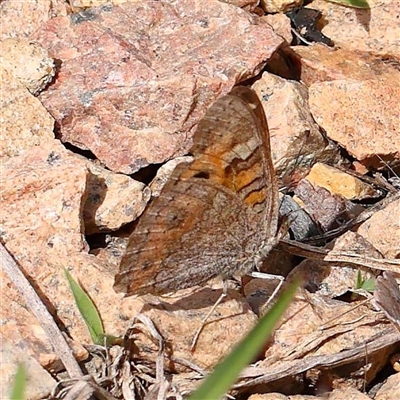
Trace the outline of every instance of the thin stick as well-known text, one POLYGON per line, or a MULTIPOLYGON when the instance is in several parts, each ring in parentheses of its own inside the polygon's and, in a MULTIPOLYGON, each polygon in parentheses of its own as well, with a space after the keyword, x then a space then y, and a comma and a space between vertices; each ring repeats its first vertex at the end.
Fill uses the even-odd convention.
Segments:
POLYGON ((53 318, 27 279, 21 271, 18 265, 0 241, 0 258, 2 267, 23 297, 27 306, 30 310, 37 318, 48 337, 55 353, 58 354, 65 368, 72 379, 78 379, 84 376, 74 356, 71 349, 59 329, 53 318))
POLYGON ((291 32, 301 41, 308 45, 312 45, 314 44, 308 41, 298 33, 295 29, 291 28, 291 32))
POLYGON ((279 245, 281 248, 291 254, 311 259, 334 263, 338 265, 350 265, 366 267, 373 269, 385 271, 390 271, 400 273, 400 260, 392 259, 379 259, 360 255, 355 253, 351 253, 343 251, 338 251, 321 248, 290 240, 285 239, 281 239, 279 245))

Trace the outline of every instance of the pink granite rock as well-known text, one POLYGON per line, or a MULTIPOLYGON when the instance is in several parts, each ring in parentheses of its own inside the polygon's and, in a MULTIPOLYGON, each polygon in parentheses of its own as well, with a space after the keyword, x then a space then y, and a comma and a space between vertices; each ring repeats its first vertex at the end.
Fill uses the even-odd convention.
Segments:
POLYGON ((378 211, 369 219, 359 226, 357 232, 374 245, 386 258, 399 259, 400 255, 400 200, 396 200, 391 203, 382 210, 378 211))
POLYGON ((285 14, 281 13, 276 13, 278 14, 268 14, 262 17, 263 21, 264 20, 271 25, 276 33, 282 37, 290 44, 292 40, 292 36, 290 20, 285 14))
POLYGON ((14 157, 2 165, 3 176, 8 178, 1 181, 1 195, 2 209, 7 209, 7 213, 1 213, 2 238, 7 246, 11 242, 16 246, 18 245, 25 255, 36 251, 27 243, 28 237, 31 244, 33 239, 43 242, 44 247, 59 257, 63 254, 68 255, 73 247, 76 252, 87 250, 87 246, 83 238, 83 233, 81 218, 81 208, 86 189, 86 182, 89 172, 84 161, 67 151, 58 141, 54 140, 24 152, 18 157, 14 157))
MULTIPOLYGON (((51 392, 57 383, 52 377, 38 362, 38 361, 27 352, 22 343, 20 343, 20 346, 16 346, 2 336, 1 339, 1 352, 0 375, 2 380, 0 387, 0 398, 5 399, 10 399, 10 391, 14 384, 18 364, 22 364, 27 375, 27 386, 29 389, 29 393, 26 399, 38 399, 49 398, 51 392)), ((20 332, 13 331, 14 336, 20 332)), ((22 307, 19 311, 21 312, 22 307)))
POLYGON ((99 232, 106 231, 113 231, 128 223, 133 221, 142 213, 150 198, 151 192, 149 188, 142 183, 122 174, 117 174, 109 171, 88 161, 87 165, 91 173, 88 180, 88 194, 83 211, 83 218, 85 222, 85 233, 88 235, 99 232))
POLYGON ((328 49, 320 44, 306 48, 295 48, 298 60, 301 64, 301 78, 309 87, 309 101, 312 114, 318 124, 325 130, 328 137, 337 142, 365 166, 369 168, 381 166, 380 159, 375 156, 379 155, 387 161, 394 161, 400 159, 400 130, 399 126, 400 114, 397 106, 400 101, 400 71, 383 57, 373 55, 363 52, 351 51, 344 49, 328 49))
POLYGON ((312 46, 296 46, 286 50, 287 53, 291 53, 299 64, 301 65, 299 78, 308 86, 314 83, 344 79, 366 80, 370 79, 374 79, 381 75, 392 75, 395 80, 400 78, 400 72, 395 63, 391 63, 389 59, 381 56, 377 56, 367 52, 357 51, 346 48, 337 48, 333 49, 320 44, 316 44, 312 46))
POLYGON ((270 13, 282 13, 290 10, 290 9, 295 7, 299 7, 303 4, 303 0, 260 0, 260 6, 265 12, 270 13))
POLYGON ((1 89, 3 94, 8 94, 0 96, 1 120, 0 151, 0 159, 4 161, 7 158, 19 155, 25 150, 34 146, 38 146, 54 141, 54 135, 53 130, 54 124, 54 120, 45 109, 38 99, 33 96, 14 76, 0 65, 1 89))
POLYGON ((34 95, 38 94, 54 77, 55 71, 53 59, 48 56, 48 52, 36 43, 30 42, 29 40, 21 38, 19 39, 11 38, 5 40, 0 43, 0 63, 34 95))
POLYGON ((282 42, 267 23, 239 8, 213 0, 205 2, 198 0, 194 2, 178 1, 172 3, 143 1, 116 6, 106 5, 66 17, 54 18, 33 35, 61 64, 55 83, 40 95, 40 99, 59 124, 61 140, 91 151, 112 170, 129 174, 151 163, 158 163, 186 153, 190 147, 192 134, 206 110, 218 97, 227 93, 237 83, 257 74, 282 42))
POLYGON ((339 195, 349 200, 361 200, 371 198, 378 198, 381 194, 373 186, 363 181, 357 177, 335 167, 321 163, 316 163, 310 171, 306 178, 314 187, 317 186, 327 189, 332 195, 339 195))
MULTIPOLYGON (((337 142, 346 149, 349 153, 366 166, 375 168, 382 165, 381 160, 377 155, 389 162, 398 160, 400 156, 400 115, 398 107, 400 100, 400 79, 395 79, 395 75, 386 75, 382 74, 373 79, 361 80, 347 79, 316 83, 309 88, 309 100, 312 113, 316 121, 326 132, 328 137, 337 142)), ((397 76, 400 78, 400 71, 397 76)))
MULTIPOLYGON (((379 389, 377 392, 376 397, 377 400, 381 400, 393 398, 400 398, 400 374, 398 370, 398 361, 395 362, 392 362, 393 368, 398 372, 386 378, 387 379, 379 389)), ((398 357, 398 354, 394 354, 396 355, 390 360, 393 361, 396 359, 394 357, 398 357)))
POLYGON ((68 2, 64 0, 25 0, 21 1, 9 0, 2 0, 0 3, 1 27, 0 32, 0 40, 3 40, 7 38, 26 38, 40 27, 44 23, 55 16, 67 15, 70 8, 68 2))
MULTIPOLYGON (((139 310, 142 303, 130 298, 123 301, 113 290, 114 277, 107 267, 93 255, 87 253, 89 249, 83 235, 82 210, 87 193, 87 180, 90 175, 86 162, 64 148, 58 141, 54 141, 28 150, 19 156, 10 159, 2 165, 2 177, 0 189, 0 208, 7 211, 0 214, 1 237, 2 241, 38 289, 41 296, 50 311, 57 314, 71 336, 80 343, 91 343, 87 329, 80 315, 63 272, 66 267, 88 292, 100 312, 107 333, 121 334, 129 323, 120 319, 115 304, 129 308, 133 314, 139 310)), ((2 325, 0 327, 0 336, 5 337, 17 346, 21 343, 26 347, 26 351, 41 360, 50 361, 52 351, 49 347, 47 339, 34 317, 25 308, 23 313, 17 312, 24 303, 22 299, 7 277, 2 276, 0 295, 2 325)))
POLYGON ((127 0, 69 0, 69 2, 74 13, 79 12, 85 9, 104 5, 116 5, 122 3, 127 2, 127 0))
POLYGON ((356 51, 366 51, 376 55, 380 55, 398 58, 400 57, 400 26, 399 22, 400 8, 400 2, 397 0, 369 0, 368 3, 371 9, 361 9, 345 7, 339 4, 322 0, 313 0, 312 7, 321 11, 324 15, 324 19, 327 23, 322 30, 323 34, 331 38, 338 47, 356 51))
POLYGON ((306 173, 315 161, 337 162, 340 160, 338 149, 331 145, 322 135, 310 112, 308 101, 308 92, 307 87, 299 82, 287 80, 275 75, 265 72, 252 86, 261 100, 267 118, 271 139, 271 152, 277 176, 284 181, 294 172, 301 175, 306 173))
POLYGON ((301 202, 303 204, 306 211, 318 225, 322 228, 322 232, 326 232, 339 227, 341 222, 350 220, 354 215, 351 214, 352 203, 344 198, 340 195, 332 194, 326 189, 324 187, 314 186, 306 179, 302 179, 295 189, 295 195, 301 202))
MULTIPOLYGON (((70 0, 70 3, 75 12, 79 11, 86 8, 94 7, 109 4, 115 5, 127 2, 127 0, 70 0)), ((259 0, 219 0, 225 3, 231 4, 238 7, 244 8, 250 10, 254 9, 258 5, 259 0)))

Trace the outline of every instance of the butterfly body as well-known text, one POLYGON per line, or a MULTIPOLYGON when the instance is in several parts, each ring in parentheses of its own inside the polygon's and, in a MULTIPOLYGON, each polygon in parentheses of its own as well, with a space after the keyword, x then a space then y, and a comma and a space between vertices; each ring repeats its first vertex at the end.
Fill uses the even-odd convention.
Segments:
POLYGON ((208 111, 196 130, 191 151, 194 159, 190 164, 178 164, 158 197, 148 206, 131 235, 115 281, 115 289, 128 295, 149 293, 162 294, 201 284, 218 275, 228 277, 238 272, 245 274, 258 267, 276 241, 278 206, 277 191, 270 153, 268 129, 260 101, 252 90, 245 88, 236 88, 228 95, 216 101, 208 111))

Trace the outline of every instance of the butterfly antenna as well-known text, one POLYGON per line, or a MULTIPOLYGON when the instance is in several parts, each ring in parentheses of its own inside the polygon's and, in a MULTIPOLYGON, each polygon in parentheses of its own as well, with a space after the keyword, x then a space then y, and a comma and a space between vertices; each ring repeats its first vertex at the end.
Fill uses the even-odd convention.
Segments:
POLYGON ((395 177, 399 178, 398 174, 395 171, 390 165, 390 164, 385 161, 378 153, 377 156, 379 159, 387 168, 393 175, 395 177))
MULTIPOLYGON (((295 162, 291 168, 283 175, 282 179, 283 187, 279 189, 282 194, 279 205, 279 210, 282 210, 285 199, 289 192, 294 186, 290 181, 290 176, 292 176, 300 164, 300 158, 303 152, 305 146, 310 136, 310 130, 306 130, 305 137, 301 146, 296 155, 295 162), (287 181, 289 181, 289 185, 284 184, 287 181)), ((282 233, 284 230, 289 231, 291 222, 293 222, 293 217, 290 215, 297 210, 289 210, 286 214, 282 213, 279 217, 280 221, 279 222, 279 226, 283 226, 282 231, 280 227, 279 229, 282 233)))

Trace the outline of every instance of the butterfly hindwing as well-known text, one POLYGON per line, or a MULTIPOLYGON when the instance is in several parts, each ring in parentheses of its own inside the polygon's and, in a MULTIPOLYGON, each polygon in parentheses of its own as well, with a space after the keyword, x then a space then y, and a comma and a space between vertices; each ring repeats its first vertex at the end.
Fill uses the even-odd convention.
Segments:
POLYGON ((177 166, 158 197, 148 206, 131 235, 115 281, 115 289, 129 295, 150 293, 161 294, 200 284, 218 275, 228 276, 239 270, 246 274, 252 262, 253 254, 271 237, 275 237, 277 228, 277 191, 270 154, 268 129, 262 107, 255 93, 250 89, 242 87, 216 101, 199 124, 194 136, 191 153, 194 157, 193 162, 177 166))

